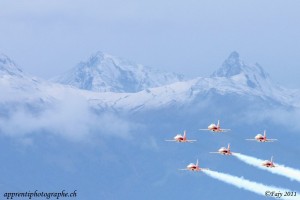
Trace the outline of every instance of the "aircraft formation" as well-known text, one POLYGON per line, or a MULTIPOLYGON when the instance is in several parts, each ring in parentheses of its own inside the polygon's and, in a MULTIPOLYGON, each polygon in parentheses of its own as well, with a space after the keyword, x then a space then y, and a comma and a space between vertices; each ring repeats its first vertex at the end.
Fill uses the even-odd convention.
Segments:
MULTIPOLYGON (((164 140, 168 142, 188 143, 192 143, 198 141, 196 140, 191 140, 187 139, 187 133, 188 132, 184 131, 183 135, 179 134, 177 134, 174 138, 169 140, 164 140)), ((213 123, 209 125, 207 129, 198 129, 201 131, 210 131, 216 133, 227 132, 231 130, 232 129, 225 129, 221 128, 220 124, 220 120, 219 119, 217 124, 213 123)), ((265 130, 263 134, 258 134, 252 139, 244 139, 249 141, 266 142, 273 142, 278 140, 276 139, 268 139, 266 135, 266 131, 265 130)), ((205 170, 209 170, 209 168, 202 168, 199 166, 199 162, 197 158, 196 164, 192 163, 188 164, 185 169, 180 169, 178 170, 198 171, 205 170)), ((221 147, 218 151, 214 152, 208 152, 211 153, 225 155, 229 156, 233 154, 230 149, 230 144, 228 144, 227 148, 225 147, 221 147)), ((261 165, 265 167, 272 168, 276 167, 274 164, 273 160, 273 156, 272 155, 271 160, 266 160, 261 163, 261 165)))

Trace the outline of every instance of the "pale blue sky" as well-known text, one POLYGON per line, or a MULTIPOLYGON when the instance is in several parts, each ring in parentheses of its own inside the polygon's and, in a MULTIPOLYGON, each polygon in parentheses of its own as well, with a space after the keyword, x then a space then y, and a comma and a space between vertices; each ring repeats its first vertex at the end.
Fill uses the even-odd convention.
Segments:
POLYGON ((96 0, 1 0, 0 5, 0 51, 12 58, 27 72, 46 79, 59 74, 74 66, 80 61, 85 59, 95 52, 99 50, 137 62, 167 71, 172 71, 183 74, 189 77, 202 76, 209 76, 233 50, 238 51, 243 59, 249 63, 259 62, 276 82, 291 88, 300 88, 299 74, 300 58, 300 1, 266 0, 262 1, 256 0, 249 1, 231 0, 180 0, 175 1, 157 0, 112 0, 108 1, 96 0))

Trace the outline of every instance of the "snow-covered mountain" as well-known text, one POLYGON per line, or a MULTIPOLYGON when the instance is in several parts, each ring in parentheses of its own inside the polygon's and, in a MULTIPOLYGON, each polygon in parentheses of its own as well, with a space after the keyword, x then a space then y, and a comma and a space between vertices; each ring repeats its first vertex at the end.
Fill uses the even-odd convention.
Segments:
POLYGON ((272 82, 268 74, 257 64, 245 64, 240 58, 238 52, 232 52, 224 62, 222 66, 211 75, 211 77, 205 78, 200 77, 186 81, 179 81, 182 79, 176 75, 172 76, 163 75, 157 72, 158 79, 155 75, 154 71, 148 71, 143 66, 131 64, 102 53, 98 53, 94 56, 86 63, 82 63, 71 71, 69 79, 65 76, 66 85, 57 84, 39 80, 23 73, 8 57, 2 55, 0 64, 1 74, 1 87, 3 91, 11 87, 18 90, 22 93, 31 91, 31 99, 34 93, 42 99, 63 99, 66 93, 71 93, 85 99, 94 109, 124 111, 138 111, 156 109, 172 106, 192 105, 198 104, 209 99, 218 99, 223 96, 228 98, 250 100, 254 103, 258 101, 273 105, 279 105, 291 107, 300 107, 299 101, 299 90, 291 90, 283 88, 272 82), (136 80, 144 80, 143 84, 122 84, 117 78, 123 76, 136 80), (67 85, 76 85, 80 88, 86 84, 89 85, 82 90, 67 85), (108 84, 103 87, 97 84, 105 80, 108 84), (161 85, 164 81, 164 86, 154 87, 156 83, 161 85), (177 82, 169 84, 165 83, 172 80, 177 82), (98 92, 86 90, 88 88, 98 92), (140 91, 134 92, 138 87, 140 91), (81 82, 86 79, 87 83, 81 82), (89 82, 87 77, 91 77, 89 82), (76 82, 76 76, 79 82, 76 82))
POLYGON ((10 58, 5 55, 1 53, 0 54, 0 74, 2 78, 5 75, 11 75, 18 76, 22 76, 22 70, 18 68, 16 64, 10 58))
POLYGON ((237 102, 243 98, 245 101, 252 100, 251 104, 259 101, 263 102, 267 105, 273 105, 292 106, 299 107, 299 90, 291 90, 281 87, 274 83, 260 65, 256 64, 245 64, 240 58, 238 52, 232 52, 224 62, 222 66, 217 70, 208 78, 199 77, 191 80, 178 82, 154 88, 150 88, 136 93, 126 93, 122 94, 118 93, 114 93, 102 94, 100 99, 98 99, 97 94, 92 94, 91 101, 92 102, 100 107, 112 107, 115 109, 139 110, 143 109, 150 110, 153 108, 159 108, 174 105, 180 106, 185 105, 199 104, 209 98, 214 99, 218 99, 221 97, 233 98, 237 102))
POLYGON ((234 92, 240 94, 258 96, 266 100, 273 100, 284 105, 293 105, 298 102, 293 101, 295 93, 300 92, 297 90, 292 90, 286 89, 280 86, 273 82, 268 73, 266 73, 263 69, 258 63, 252 64, 247 64, 242 60, 237 52, 232 52, 227 59, 223 62, 222 66, 211 75, 211 79, 214 83, 212 84, 215 89, 221 91, 234 92))
POLYGON ((0 96, 2 101, 10 100, 15 101, 17 101, 21 99, 26 96, 27 99, 31 97, 29 96, 38 91, 39 91, 39 87, 41 87, 42 83, 39 79, 25 73, 20 69, 18 65, 7 56, 1 53, 0 54, 0 86, 1 92, 0 96))
POLYGON ((232 52, 219 69, 214 72, 211 76, 211 78, 223 77, 226 78, 239 81, 244 85, 250 88, 252 88, 256 90, 260 90, 262 92, 269 93, 272 89, 279 87, 272 83, 272 82, 269 76, 263 69, 259 64, 245 64, 240 58, 238 53, 236 52, 232 52))
POLYGON ((87 90, 99 92, 137 92, 149 88, 156 87, 184 80, 183 76, 173 73, 162 73, 157 70, 152 69, 136 63, 107 54, 100 52, 93 55, 85 62, 81 62, 75 67, 61 76, 58 76, 52 79, 55 82, 73 86, 77 88, 87 90))

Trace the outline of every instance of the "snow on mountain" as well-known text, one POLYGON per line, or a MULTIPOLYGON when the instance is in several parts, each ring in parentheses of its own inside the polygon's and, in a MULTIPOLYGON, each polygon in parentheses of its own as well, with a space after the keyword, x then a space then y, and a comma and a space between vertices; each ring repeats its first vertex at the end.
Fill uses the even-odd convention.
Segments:
POLYGON ((158 71, 130 61, 109 55, 101 52, 98 52, 93 55, 86 61, 80 63, 74 68, 62 75, 51 79, 55 82, 73 86, 77 88, 99 92, 137 92, 149 88, 156 87, 176 82, 183 80, 183 76, 172 73, 162 73, 158 71))
POLYGON ((1 53, 0 54, 0 75, 2 76, 7 75, 22 76, 22 70, 17 67, 17 66, 10 58, 5 55, 1 53))
POLYGON ((272 99, 286 105, 295 104, 291 101, 292 95, 295 91, 286 89, 278 85, 273 82, 268 74, 263 69, 259 64, 247 64, 241 60, 237 52, 232 52, 219 69, 214 72, 211 76, 212 79, 217 82, 221 80, 222 84, 218 84, 218 88, 221 88, 227 85, 227 86, 240 93, 249 94, 259 96, 264 99, 272 99))
POLYGON ((41 81, 24 74, 10 59, 5 56, 1 56, 0 66, 1 72, 0 77, 0 86, 2 91, 6 90, 19 95, 25 95, 28 100, 34 97, 49 101, 62 100, 67 96, 64 94, 72 94, 73 98, 84 98, 93 108, 103 110, 128 111, 139 111, 163 108, 163 107, 189 105, 200 103, 208 98, 216 99, 223 96, 231 96, 235 98, 253 99, 263 101, 267 104, 279 104, 285 106, 300 107, 299 100, 299 91, 286 89, 274 84, 267 73, 258 64, 250 65, 244 63, 236 52, 231 53, 220 68, 213 73, 211 77, 205 78, 201 77, 186 81, 182 81, 178 76, 171 76, 163 75, 155 71, 147 69, 140 65, 136 65, 99 52, 87 62, 80 64, 65 76, 61 77, 66 82, 79 87, 84 87, 84 91, 70 86, 41 81), (134 83, 120 80, 123 76, 127 79, 134 80, 134 83), (154 87, 155 84, 161 84, 164 82, 166 85, 154 87), (177 82, 166 84, 167 81, 175 81, 177 78, 177 82), (105 81, 102 88, 100 82, 105 81), (89 89, 98 91, 97 92, 85 90, 89 89), (134 90, 144 90, 133 93, 134 90), (139 79, 140 84, 136 84, 139 79), (13 88, 13 90, 8 90, 8 88, 13 88), (81 82, 83 80, 88 82, 81 82))
POLYGON ((223 65, 208 78, 199 77, 192 80, 173 83, 168 85, 154 88, 150 88, 136 93, 126 93, 122 94, 114 93, 102 94, 100 98, 96 97, 99 95, 94 94, 89 98, 91 103, 100 107, 112 107, 115 109, 122 109, 134 110, 149 109, 169 106, 172 105, 188 105, 196 102, 198 103, 205 100, 210 93, 212 98, 217 97, 216 95, 223 96, 227 95, 246 99, 254 98, 258 100, 263 101, 267 104, 279 104, 285 106, 291 106, 300 107, 299 101, 298 101, 300 94, 298 90, 291 90, 283 88, 273 83, 269 76, 260 65, 256 64, 252 65, 246 64, 241 60, 237 52, 233 52, 224 62, 223 65))
POLYGON ((7 103, 15 102, 19 104, 30 104, 39 103, 36 101, 52 103, 55 101, 65 99, 65 93, 71 94, 69 93, 75 94, 80 97, 81 90, 68 86, 49 82, 39 78, 33 76, 22 71, 18 65, 11 59, 7 56, 0 53, 0 103, 7 103))
POLYGON ((268 93, 276 87, 272 82, 269 76, 263 69, 259 64, 245 64, 240 58, 238 53, 236 52, 232 52, 229 56, 224 62, 222 66, 211 75, 212 78, 219 77, 223 77, 234 80, 239 81, 245 85, 245 86, 268 93))
POLYGON ((248 74, 248 75, 251 74, 255 75, 256 74, 266 79, 270 77, 269 76, 258 64, 252 65, 248 65, 244 63, 245 62, 241 60, 238 52, 234 51, 229 56, 223 63, 221 67, 216 71, 212 74, 212 77, 230 77, 241 74, 241 73, 248 74))
POLYGON ((5 55, 0 53, 0 86, 1 94, 0 92, 1 101, 18 101, 24 97, 26 96, 26 99, 32 99, 34 95, 34 93, 38 91, 42 83, 40 80, 25 73, 19 68, 15 62, 5 55))

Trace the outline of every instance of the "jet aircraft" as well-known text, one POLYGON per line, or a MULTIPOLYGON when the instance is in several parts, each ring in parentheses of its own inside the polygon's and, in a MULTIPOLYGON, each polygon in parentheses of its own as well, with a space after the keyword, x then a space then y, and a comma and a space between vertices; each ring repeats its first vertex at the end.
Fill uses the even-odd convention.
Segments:
POLYGON ((176 135, 173 140, 166 140, 164 141, 175 142, 179 142, 183 143, 187 142, 192 143, 198 141, 196 140, 188 140, 186 135, 186 131, 185 130, 183 135, 179 134, 176 135))
POLYGON ((191 163, 188 165, 187 166, 185 169, 178 169, 181 170, 196 171, 206 170, 210 170, 207 168, 200 168, 199 165, 198 158, 196 164, 192 163, 191 163))
POLYGON ((247 140, 261 142, 273 142, 277 140, 278 139, 267 139, 266 132, 267 131, 264 131, 264 135, 260 134, 258 134, 253 138, 255 139, 245 139, 247 140))
POLYGON ((226 147, 222 147, 217 151, 219 152, 209 152, 212 153, 217 153, 225 155, 232 155, 230 148, 230 144, 229 143, 227 149, 226 147))
POLYGON ((219 119, 217 125, 213 123, 209 125, 207 129, 200 129, 198 130, 205 131, 220 132, 226 132, 231 130, 229 129, 222 129, 220 126, 220 121, 219 119))

